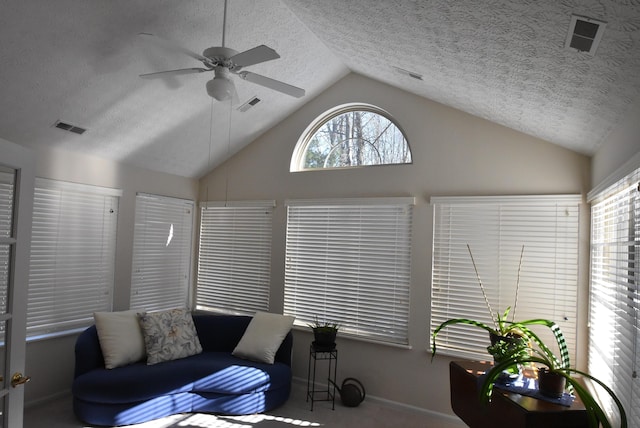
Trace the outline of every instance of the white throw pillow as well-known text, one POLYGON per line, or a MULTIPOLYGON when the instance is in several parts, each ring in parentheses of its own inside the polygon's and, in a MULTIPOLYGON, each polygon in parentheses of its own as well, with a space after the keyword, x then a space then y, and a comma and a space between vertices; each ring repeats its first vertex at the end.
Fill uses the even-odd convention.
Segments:
POLYGON ((254 361, 270 364, 274 363, 275 355, 285 337, 291 329, 295 318, 291 316, 262 312, 256 312, 253 318, 250 322, 243 336, 233 352, 234 356, 254 361))
POLYGON ((138 321, 137 310, 128 310, 130 311, 112 312, 94 312, 94 318, 100 344, 104 358, 106 368, 111 369, 140 361, 146 357, 144 338, 138 321))

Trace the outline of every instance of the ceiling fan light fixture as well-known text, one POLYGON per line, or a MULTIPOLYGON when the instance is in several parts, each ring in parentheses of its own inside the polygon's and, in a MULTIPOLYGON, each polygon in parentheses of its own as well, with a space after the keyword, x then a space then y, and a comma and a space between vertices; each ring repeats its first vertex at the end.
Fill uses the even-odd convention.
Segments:
POLYGON ((206 89, 209 96, 219 101, 225 101, 233 98, 235 91, 234 83, 228 78, 228 71, 222 67, 216 67, 215 72, 215 77, 206 83, 206 89))

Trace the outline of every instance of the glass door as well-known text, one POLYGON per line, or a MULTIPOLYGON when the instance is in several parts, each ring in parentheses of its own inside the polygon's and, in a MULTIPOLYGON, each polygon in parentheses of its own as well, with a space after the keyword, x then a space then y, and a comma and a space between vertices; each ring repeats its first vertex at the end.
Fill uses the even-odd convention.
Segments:
POLYGON ((11 318, 7 311, 7 303, 9 296, 9 286, 12 249, 15 243, 13 236, 13 221, 15 190, 15 183, 16 171, 11 168, 0 166, 0 342, 2 345, 0 348, 0 412, 3 416, 0 419, 0 427, 6 426, 3 422, 5 411, 5 403, 8 392, 5 373, 6 361, 6 349, 5 342, 8 320, 11 318))
POLYGON ((28 276, 28 262, 31 228, 34 179, 33 157, 30 151, 0 139, 0 366, 0 428, 21 428, 23 424, 24 384, 31 380, 24 373, 26 347, 25 343, 26 329, 26 311, 28 276))

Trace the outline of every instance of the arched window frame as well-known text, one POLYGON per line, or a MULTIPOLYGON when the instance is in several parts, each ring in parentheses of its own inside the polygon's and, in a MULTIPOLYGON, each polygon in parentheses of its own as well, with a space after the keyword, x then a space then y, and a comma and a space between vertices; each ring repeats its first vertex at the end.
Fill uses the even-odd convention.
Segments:
POLYGON ((413 163, 413 156, 410 144, 405 132, 393 117, 386 111, 374 105, 362 103, 350 103, 337 106, 325 112, 317 117, 304 131, 295 146, 292 156, 290 166, 290 172, 298 172, 327 170, 361 168, 366 167, 386 165, 405 165, 413 163), (411 161, 402 163, 383 163, 371 165, 364 165, 337 167, 309 168, 304 168, 304 158, 308 147, 314 135, 328 122, 334 118, 341 115, 353 111, 364 111, 373 113, 382 116, 391 122, 401 133, 406 143, 410 155, 411 161))

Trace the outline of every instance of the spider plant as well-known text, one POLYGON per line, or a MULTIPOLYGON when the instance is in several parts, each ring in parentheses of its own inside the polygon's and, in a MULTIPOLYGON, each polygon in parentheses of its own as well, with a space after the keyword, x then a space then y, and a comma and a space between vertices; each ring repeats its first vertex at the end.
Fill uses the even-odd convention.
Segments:
POLYGON ((554 362, 564 367, 569 367, 569 356, 561 329, 555 322, 544 319, 532 319, 521 321, 515 321, 515 310, 517 306, 521 267, 524 253, 524 245, 522 248, 518 268, 514 309, 509 320, 508 318, 512 308, 508 306, 503 313, 494 312, 491 306, 477 268, 470 246, 467 244, 468 251, 476 274, 477 279, 492 321, 492 325, 482 322, 465 318, 457 318, 448 320, 440 324, 434 331, 432 335, 432 361, 437 351, 436 337, 441 330, 451 325, 458 324, 464 324, 474 326, 485 330, 491 335, 496 337, 497 341, 487 348, 488 352, 498 361, 514 353, 521 353, 527 350, 532 342, 536 344, 548 358, 555 359, 555 355, 529 327, 535 325, 547 326, 552 331, 561 352, 561 359, 554 362))
POLYGON ((600 380, 585 372, 558 363, 558 359, 538 349, 530 348, 528 355, 521 353, 515 354, 496 364, 485 375, 480 389, 481 399, 486 404, 490 399, 494 383, 505 370, 521 366, 533 366, 538 368, 539 372, 543 367, 549 373, 558 375, 565 379, 566 385, 579 396, 586 409, 590 426, 594 428, 601 426, 605 428, 613 428, 610 419, 590 390, 573 375, 578 375, 588 379, 602 387, 614 401, 620 415, 620 428, 627 428, 627 419, 625 411, 621 402, 612 390, 600 380))
POLYGON ((308 325, 313 331, 332 332, 336 332, 339 330, 340 324, 335 322, 324 321, 320 321, 316 316, 313 323, 308 323, 308 325))

